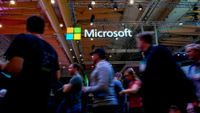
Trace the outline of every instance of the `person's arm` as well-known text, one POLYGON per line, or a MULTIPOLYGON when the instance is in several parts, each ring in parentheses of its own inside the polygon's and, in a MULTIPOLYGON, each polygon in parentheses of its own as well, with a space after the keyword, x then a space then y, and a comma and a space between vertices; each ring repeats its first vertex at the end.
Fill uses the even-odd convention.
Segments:
POLYGON ((15 39, 11 44, 4 55, 5 55, 5 56, 8 61, 8 62, 4 64, 0 64, 0 66, 1 70, 9 73, 15 76, 19 74, 22 71, 24 62, 24 55, 25 57, 27 46, 26 48, 27 42, 24 38, 20 37, 24 34, 21 35, 18 35, 15 39))
POLYGON ((133 84, 131 88, 121 91, 120 94, 132 94, 137 93, 141 86, 141 82, 139 80, 134 83, 136 84, 133 84))
POLYGON ((57 70, 56 75, 57 80, 60 80, 61 76, 61 71, 59 70, 57 70))
POLYGON ((24 59, 20 57, 13 57, 2 69, 2 70, 7 72, 13 75, 17 75, 22 71, 23 67, 24 59))
POLYGON ((70 91, 72 87, 72 84, 68 83, 70 84, 65 84, 63 87, 63 92, 66 93, 70 91))
POLYGON ((97 78, 97 84, 94 86, 90 86, 85 88, 86 93, 87 92, 91 92, 92 94, 92 92, 105 91, 108 89, 109 82, 109 78, 110 74, 109 76, 111 70, 108 70, 108 68, 101 66, 103 67, 99 67, 98 70, 97 75, 98 73, 97 78))
POLYGON ((71 87, 76 88, 77 84, 78 85, 82 83, 81 80, 79 77, 72 77, 69 83, 64 85, 63 87, 63 91, 64 93, 68 92, 73 88, 71 87), (81 82, 81 83, 80 83, 80 82, 81 82))

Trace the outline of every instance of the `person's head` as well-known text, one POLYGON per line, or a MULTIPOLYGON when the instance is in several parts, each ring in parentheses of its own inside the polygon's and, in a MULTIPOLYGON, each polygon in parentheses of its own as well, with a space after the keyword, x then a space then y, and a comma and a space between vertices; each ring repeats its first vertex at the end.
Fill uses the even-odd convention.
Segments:
POLYGON ((99 62, 100 60, 104 60, 106 58, 106 54, 104 49, 100 48, 96 49, 94 51, 90 53, 92 60, 95 64, 99 62))
POLYGON ((27 19, 26 28, 28 32, 35 34, 43 34, 44 32, 45 27, 45 23, 44 19, 40 18, 42 17, 36 16, 32 16, 27 19))
POLYGON ((70 66, 69 64, 68 70, 70 74, 70 75, 74 75, 76 73, 80 71, 80 65, 78 64, 71 64, 70 66))
POLYGON ((169 113, 181 113, 180 109, 176 106, 171 106, 169 109, 169 113))
POLYGON ((124 75, 125 79, 129 80, 129 81, 137 79, 137 76, 134 70, 132 70, 134 69, 130 67, 126 69, 124 73, 124 75))
POLYGON ((136 40, 138 49, 139 49, 143 52, 147 51, 149 47, 153 45, 153 37, 151 33, 145 32, 144 33, 140 33, 136 36, 136 40))
POLYGON ((114 78, 118 80, 120 80, 122 76, 122 73, 118 72, 116 73, 114 78))
POLYGON ((190 44, 186 46, 185 49, 189 59, 194 60, 200 60, 200 44, 190 44))

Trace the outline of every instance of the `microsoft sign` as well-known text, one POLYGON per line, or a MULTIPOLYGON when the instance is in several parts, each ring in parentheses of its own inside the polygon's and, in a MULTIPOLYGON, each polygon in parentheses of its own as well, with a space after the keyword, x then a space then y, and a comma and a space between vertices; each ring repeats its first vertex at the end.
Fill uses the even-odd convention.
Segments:
POLYGON ((125 37, 132 37, 132 31, 126 28, 127 29, 125 29, 122 31, 99 31, 96 29, 87 30, 86 28, 84 31, 84 37, 93 38, 106 38, 106 37, 110 38, 125 37))
MULTIPOLYGON (((124 30, 118 31, 98 31, 97 29, 93 29, 89 30, 87 29, 83 30, 84 37, 87 38, 117 38, 132 37, 133 35, 132 36, 132 31, 129 29, 125 28, 124 30)), ((67 29, 67 33, 65 34, 66 38, 66 40, 81 40, 81 33, 82 35, 81 31, 82 31, 80 27, 74 27, 76 28, 70 27, 68 28, 67 29)))

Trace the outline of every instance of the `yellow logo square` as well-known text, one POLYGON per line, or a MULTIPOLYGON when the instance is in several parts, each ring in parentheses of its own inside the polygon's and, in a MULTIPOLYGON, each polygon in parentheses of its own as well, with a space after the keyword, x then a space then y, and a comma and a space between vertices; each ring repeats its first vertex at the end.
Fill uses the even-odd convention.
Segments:
POLYGON ((81 40, 81 34, 74 34, 74 40, 81 40))
POLYGON ((74 28, 72 27, 68 27, 67 29, 67 33, 73 33, 74 32, 74 28))

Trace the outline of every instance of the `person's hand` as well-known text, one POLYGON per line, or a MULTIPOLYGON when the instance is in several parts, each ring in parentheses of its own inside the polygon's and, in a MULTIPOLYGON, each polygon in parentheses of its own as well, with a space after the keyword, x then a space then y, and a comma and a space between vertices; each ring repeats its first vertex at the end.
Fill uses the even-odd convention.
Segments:
POLYGON ((190 112, 195 113, 194 106, 192 103, 188 103, 187 105, 187 109, 186 107, 188 113, 192 113, 190 112))
POLYGON ((123 89, 120 93, 119 91, 119 95, 124 95, 125 93, 125 91, 123 89))
POLYGON ((82 92, 86 93, 84 92, 86 92, 86 87, 84 85, 82 88, 82 92))
POLYGON ((64 86, 63 84, 63 92, 67 92, 69 89, 69 84, 65 84, 64 86))

